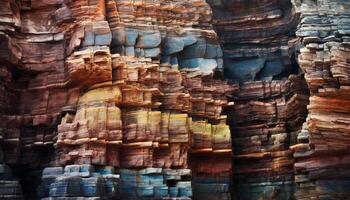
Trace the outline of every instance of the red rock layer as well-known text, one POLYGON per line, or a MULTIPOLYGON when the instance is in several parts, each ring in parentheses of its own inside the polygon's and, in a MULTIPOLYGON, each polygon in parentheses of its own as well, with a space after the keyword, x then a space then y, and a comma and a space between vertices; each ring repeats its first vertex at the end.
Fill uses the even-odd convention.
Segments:
POLYGON ((230 199, 232 178, 236 199, 288 199, 293 196, 297 199, 347 199, 349 194, 349 152, 348 148, 349 102, 349 44, 350 40, 349 15, 350 4, 345 1, 329 0, 307 1, 267 0, 263 1, 211 0, 146 0, 142 1, 118 0, 41 1, 37 0, 0 0, 0 147, 0 195, 2 199, 23 199, 19 178, 26 198, 70 199, 81 198, 166 199, 230 199), (233 84, 215 79, 215 75, 225 77, 241 84, 233 84), (297 51, 300 71, 294 58, 297 51), (41 181, 37 197, 34 192, 41 181), (232 166, 232 148, 234 153, 232 166))
POLYGON ((301 128, 307 113, 306 106, 308 102, 308 88, 302 75, 290 75, 299 73, 298 66, 295 60, 295 50, 298 46, 298 41, 294 34, 299 17, 290 1, 277 1, 273 0, 263 1, 239 1, 233 0, 221 1, 209 0, 208 2, 213 10, 213 25, 223 44, 224 73, 225 77, 240 83, 237 91, 233 92, 232 97, 235 105, 225 111, 229 118, 229 122, 232 132, 234 154, 233 169, 233 194, 236 199, 291 199, 294 192, 294 161, 290 145, 296 144, 296 137, 301 128))
MULTIPOLYGON (((213 79, 214 72, 222 67, 222 53, 216 34, 211 27, 211 9, 205 1, 126 1, 122 0, 40 1, 3 1, 0 10, 1 74, 0 94, 1 98, 1 145, 4 150, 5 162, 13 165, 20 170, 38 173, 33 180, 25 174, 18 173, 24 181, 26 190, 30 190, 34 188, 41 169, 46 166, 65 166, 67 177, 62 177, 62 168, 47 168, 42 175, 43 186, 46 182, 51 186, 42 188, 38 194, 42 198, 51 197, 55 199, 65 196, 82 197, 87 195, 98 196, 98 193, 80 193, 68 187, 77 188, 84 184, 88 188, 101 181, 90 176, 74 177, 75 172, 103 173, 92 170, 91 165, 100 166, 111 166, 117 169, 130 169, 139 174, 153 174, 153 168, 182 169, 188 174, 190 155, 209 170, 212 164, 203 164, 217 154, 224 156, 220 169, 206 172, 205 176, 215 180, 205 187, 216 187, 215 177, 226 176, 225 189, 216 191, 229 199, 231 159, 231 138, 229 128, 226 124, 226 117, 221 115, 222 107, 230 105, 226 97, 233 89, 223 81, 213 79), (197 152, 208 152, 203 155, 197 152)), ((170 197, 189 198, 193 197, 191 184, 180 175, 176 188, 187 192, 172 193, 170 197)), ((192 166, 194 177, 204 171, 196 171, 196 162, 192 166)), ((33 191, 25 191, 26 195, 34 195, 33 191)), ((140 183, 136 188, 145 189, 140 183)), ((175 174, 185 172, 175 170, 175 174)))
POLYGON ((297 35, 301 40, 303 46, 300 50, 298 59, 300 66, 305 73, 305 77, 311 92, 310 103, 308 107, 308 118, 303 130, 298 136, 299 144, 293 146, 294 154, 296 161, 294 167, 296 172, 295 181, 298 187, 295 195, 297 199, 348 199, 349 193, 349 175, 348 171, 349 165, 349 149, 348 136, 349 112, 348 106, 349 98, 349 74, 348 70, 349 64, 349 11, 350 6, 349 2, 332 1, 325 1, 305 2, 297 4, 302 17, 298 28, 297 35))
POLYGON ((266 199, 288 199, 292 197, 294 192, 294 176, 293 167, 294 161, 292 152, 289 148, 290 145, 295 143, 298 131, 299 131, 307 113, 306 106, 308 103, 308 95, 307 86, 301 76, 291 75, 287 80, 262 81, 248 82, 241 85, 238 90, 234 94, 235 105, 231 109, 227 109, 230 125, 232 130, 234 154, 233 169, 233 176, 234 196, 239 199, 257 199, 261 198, 266 199))

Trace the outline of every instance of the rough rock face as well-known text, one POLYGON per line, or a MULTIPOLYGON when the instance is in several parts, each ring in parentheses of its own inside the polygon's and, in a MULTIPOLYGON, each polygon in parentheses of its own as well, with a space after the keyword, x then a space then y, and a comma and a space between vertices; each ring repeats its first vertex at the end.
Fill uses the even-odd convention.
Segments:
POLYGON ((306 116, 306 106, 308 102, 307 87, 301 76, 292 75, 286 80, 245 82, 235 94, 236 104, 230 112, 230 123, 233 134, 234 159, 233 176, 234 197, 238 199, 290 199, 293 195, 294 190, 293 153, 289 148, 291 144, 295 144, 297 135, 306 116))
POLYGON ((298 43, 295 32, 299 17, 290 1, 240 1, 230 0, 226 1, 208 1, 213 9, 214 16, 213 25, 222 41, 224 62, 224 76, 240 83, 237 90, 231 94, 235 105, 225 111, 229 118, 229 123, 231 127, 234 153, 233 168, 233 191, 234 199, 291 199, 294 193, 294 165, 293 152, 289 147, 296 143, 296 138, 307 115, 306 105, 308 104, 308 88, 302 75, 297 75, 298 67, 294 58, 298 43))
POLYGON ((348 106, 349 98, 349 77, 350 55, 349 42, 350 28, 349 24, 350 16, 350 3, 347 1, 336 1, 328 0, 325 1, 296 2, 301 14, 301 20, 296 33, 301 40, 303 46, 300 50, 298 61, 303 71, 311 93, 307 122, 303 130, 298 136, 298 144, 292 147, 295 151, 294 156, 296 160, 294 167, 297 174, 295 178, 298 188, 296 195, 296 199, 348 199, 350 182, 349 177, 349 141, 349 110, 348 106))
POLYGON ((245 1, 231 0, 224 0, 220 1, 214 0, 207 0, 213 9, 213 24, 222 42, 223 46, 225 77, 242 82, 256 80, 266 80, 279 79, 285 77, 296 70, 292 59, 294 46, 292 41, 295 28, 298 23, 298 16, 294 11, 292 3, 288 0, 266 0, 262 1, 250 0, 245 1))
POLYGON ((349 152, 348 147, 349 97, 350 2, 337 0, 290 1, 286 0, 141 0, 20 0, 0 0, 0 199, 146 199, 211 200, 252 199, 347 199, 349 194, 349 152))
POLYGON ((0 19, 1 55, 1 139, 5 163, 13 165, 23 185, 27 198, 58 199, 65 197, 73 199, 79 198, 150 199, 189 199, 198 195, 198 199, 213 199, 218 195, 230 200, 231 154, 231 136, 229 127, 226 123, 226 117, 221 114, 224 106, 232 105, 226 97, 234 88, 223 81, 214 79, 214 73, 222 68, 222 51, 216 34, 211 25, 212 11, 206 1, 128 1, 122 0, 34 1, 1 1, 0 19), (208 194, 201 198, 203 190, 208 194))

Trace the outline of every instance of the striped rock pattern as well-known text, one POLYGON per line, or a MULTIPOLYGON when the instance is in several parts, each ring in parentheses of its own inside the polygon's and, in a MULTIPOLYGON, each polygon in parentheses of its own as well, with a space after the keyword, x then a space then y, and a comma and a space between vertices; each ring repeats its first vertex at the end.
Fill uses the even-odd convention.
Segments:
POLYGON ((250 200, 273 199, 347 199, 349 194, 349 89, 350 5, 349 1, 331 0, 138 0, 0 0, 0 199, 90 200, 105 199, 223 200, 236 199, 250 200))

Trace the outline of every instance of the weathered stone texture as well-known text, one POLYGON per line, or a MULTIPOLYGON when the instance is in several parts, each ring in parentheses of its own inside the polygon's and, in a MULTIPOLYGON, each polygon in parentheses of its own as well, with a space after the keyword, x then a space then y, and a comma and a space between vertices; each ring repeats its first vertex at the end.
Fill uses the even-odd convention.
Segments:
POLYGON ((225 109, 232 132, 233 155, 233 199, 291 199, 295 191, 294 182, 294 167, 293 151, 289 149, 289 146, 296 143, 298 130, 300 131, 307 114, 306 106, 308 102, 308 88, 302 75, 298 75, 298 67, 294 57, 295 51, 298 47, 298 42, 294 33, 298 23, 299 15, 290 1, 208 1, 213 10, 213 26, 222 42, 224 63, 224 76, 239 83, 233 92, 231 98, 235 103, 232 107, 225 109))
POLYGON ((298 137, 299 144, 293 146, 294 154, 296 161, 294 167, 296 171, 295 182, 297 183, 298 189, 295 195, 297 199, 322 199, 326 198, 331 199, 347 199, 349 195, 349 175, 348 171, 349 165, 348 135, 349 113, 348 105, 349 97, 349 73, 346 69, 350 66, 349 59, 349 49, 348 40, 350 32, 349 22, 350 16, 349 10, 350 6, 349 2, 345 1, 334 1, 326 1, 304 2, 296 2, 296 6, 298 7, 301 14, 301 20, 296 33, 301 40, 303 46, 300 50, 298 61, 303 71, 311 93, 307 122, 298 137))
POLYGON ((50 199, 54 200, 97 199, 187 199, 210 200, 247 199, 347 199, 349 194, 349 120, 350 2, 338 0, 315 0, 311 1, 289 0, 100 0, 0 0, 0 199, 50 199))
POLYGON ((5 5, 0 9, 1 65, 1 130, 5 161, 19 170, 28 170, 36 174, 33 180, 25 174, 17 173, 25 184, 25 195, 31 198, 53 199, 102 198, 145 199, 189 199, 193 197, 191 180, 202 172, 196 171, 195 164, 189 163, 193 155, 201 163, 218 154, 224 157, 220 170, 205 174, 212 182, 198 181, 205 187, 215 188, 218 183, 227 188, 220 192, 229 197, 231 162, 231 139, 230 130, 222 113, 223 107, 231 105, 226 96, 234 89, 227 83, 213 78, 216 71, 222 70, 222 53, 218 38, 211 25, 212 11, 206 1, 126 1, 122 0, 32 1, 1 1, 5 5), (224 175, 227 181, 223 184, 216 178, 224 175), (41 182, 36 195, 33 189, 41 182), (40 178, 40 172, 45 167, 40 178))
POLYGON ((215 0, 207 0, 213 10, 213 24, 222 42, 225 74, 226 77, 241 82, 257 80, 266 80, 279 79, 286 76, 295 70, 292 57, 295 46, 292 41, 295 28, 298 23, 298 17, 290 1, 286 0, 278 0, 258 1, 250 0, 246 1, 226 0, 219 1, 215 0))

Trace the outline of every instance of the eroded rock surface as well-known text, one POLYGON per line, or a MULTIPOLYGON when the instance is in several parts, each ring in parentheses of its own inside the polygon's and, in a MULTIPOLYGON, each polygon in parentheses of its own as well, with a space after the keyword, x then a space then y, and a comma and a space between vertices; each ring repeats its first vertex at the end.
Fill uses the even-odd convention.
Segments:
POLYGON ((204 0, 192 1, 143 1, 103 0, 59 1, 2 1, 0 34, 2 47, 1 54, 1 129, 5 163, 11 164, 18 170, 17 174, 24 185, 27 198, 74 199, 78 198, 153 199, 190 199, 208 189, 226 199, 230 199, 231 155, 231 134, 222 111, 223 107, 233 104, 226 98, 235 88, 224 81, 214 79, 214 73, 222 70, 223 56, 218 37, 211 24, 212 18, 211 8, 204 0), (217 154, 224 159, 216 159, 216 170, 211 170, 213 163, 206 161, 214 159, 217 154), (26 174, 25 170, 33 173, 32 177, 26 174), (34 190, 39 185, 36 196, 34 190))
POLYGON ((207 0, 213 10, 213 24, 222 42, 225 74, 227 78, 233 79, 241 82, 259 80, 266 80, 279 79, 285 77, 295 70, 294 64, 292 59, 294 48, 293 41, 295 29, 298 23, 298 15, 296 14, 292 4, 289 0, 273 0, 261 1, 249 0, 245 1, 227 0, 207 0))
POLYGON ((308 88, 302 75, 298 75, 298 68, 295 58, 295 52, 298 48, 298 42, 295 32, 299 19, 299 15, 290 1, 237 1, 233 0, 223 1, 208 1, 213 10, 213 24, 222 42, 224 63, 224 76, 239 83, 237 90, 232 93, 232 99, 236 104, 225 111, 229 118, 229 123, 231 128, 234 153, 233 168, 233 199, 292 199, 295 190, 294 179, 294 164, 293 151, 288 147, 296 143, 297 134, 301 129, 307 113, 306 106, 308 102, 308 88))
POLYGON ((349 113, 348 105, 349 97, 349 60, 349 13, 350 3, 345 1, 330 1, 300 2, 296 2, 301 16, 301 20, 296 33, 301 40, 304 47, 300 49, 298 59, 300 66, 304 72, 311 93, 310 102, 308 109, 307 123, 302 131, 298 136, 299 144, 293 147, 295 151, 294 156, 296 160, 294 167, 297 173, 295 177, 295 181, 298 187, 298 191, 295 195, 297 199, 322 199, 326 198, 331 199, 347 199, 349 195, 349 162, 347 161, 349 157, 348 142, 349 137, 348 133, 349 113))
POLYGON ((237 199, 347 199, 349 194, 348 106, 349 86, 350 2, 337 0, 294 1, 284 0, 190 0, 49 0, 0 0, 0 199, 7 199, 175 199, 222 200, 237 199))

